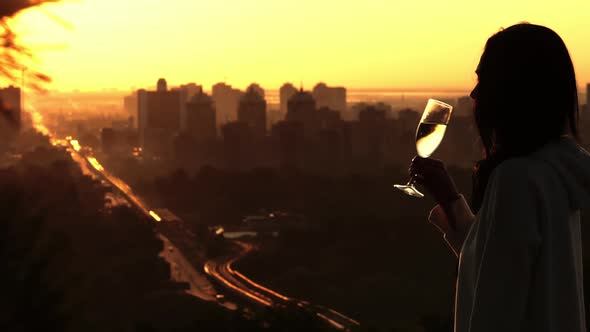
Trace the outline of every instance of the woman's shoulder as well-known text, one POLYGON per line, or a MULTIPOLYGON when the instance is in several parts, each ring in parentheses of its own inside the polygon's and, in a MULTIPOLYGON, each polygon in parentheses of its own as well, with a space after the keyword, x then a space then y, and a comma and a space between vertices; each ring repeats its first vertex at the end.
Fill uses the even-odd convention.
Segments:
POLYGON ((509 183, 514 186, 518 184, 523 185, 531 185, 536 186, 539 184, 545 183, 556 176, 555 171, 548 162, 534 158, 528 157, 516 157, 504 161, 498 165, 491 175, 491 181, 503 183, 509 183))

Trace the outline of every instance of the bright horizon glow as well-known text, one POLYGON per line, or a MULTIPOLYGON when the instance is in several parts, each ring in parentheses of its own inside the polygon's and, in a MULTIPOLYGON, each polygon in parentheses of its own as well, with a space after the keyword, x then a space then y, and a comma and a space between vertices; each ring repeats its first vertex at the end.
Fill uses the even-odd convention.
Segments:
POLYGON ((590 2, 586 0, 564 0, 557 2, 533 0, 497 0, 492 4, 467 0, 443 1, 425 0, 415 1, 368 0, 361 2, 345 2, 333 0, 303 0, 296 3, 273 0, 237 0, 215 1, 181 0, 66 0, 62 3, 44 5, 43 9, 67 23, 61 25, 38 9, 30 9, 13 19, 16 29, 36 53, 39 68, 54 79, 50 89, 69 91, 76 89, 84 91, 110 89, 129 90, 133 88, 152 87, 158 78, 165 77, 171 86, 192 82, 204 85, 207 91, 214 83, 224 81, 240 89, 255 81, 266 89, 276 89, 285 82, 310 88, 318 82, 355 88, 470 91, 476 79, 474 72, 486 40, 501 28, 523 21, 549 26, 564 39, 573 59, 580 87, 590 81, 590 43, 586 40, 590 27, 590 2))

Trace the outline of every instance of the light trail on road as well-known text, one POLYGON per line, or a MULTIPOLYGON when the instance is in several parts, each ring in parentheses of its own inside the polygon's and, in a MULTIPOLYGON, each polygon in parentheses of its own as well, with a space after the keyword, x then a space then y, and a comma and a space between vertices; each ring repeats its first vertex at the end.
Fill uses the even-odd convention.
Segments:
MULTIPOLYGON (((241 255, 220 265, 212 261, 207 262, 203 268, 206 273, 230 289, 266 307, 274 307, 278 304, 294 303, 303 308, 314 311, 316 316, 322 319, 337 329, 349 331, 348 325, 355 327, 359 326, 358 322, 334 310, 327 308, 321 310, 308 302, 290 298, 255 282, 232 268, 232 264, 249 253, 253 249, 240 243, 245 250, 241 255)), ((115 187, 130 204, 157 222, 161 222, 162 218, 142 201, 125 182, 108 172, 94 156, 83 156, 84 150, 78 141, 68 136, 68 142, 74 150, 71 154, 73 160, 78 163, 85 174, 91 175, 95 179, 101 177, 115 187), (87 165, 91 165, 94 171, 89 169, 87 165)), ((173 247, 178 255, 167 254, 167 259, 172 269, 182 266, 184 270, 181 278, 192 286, 190 294, 211 301, 216 298, 210 294, 215 292, 210 283, 205 286, 196 282, 199 274, 186 259, 177 248, 173 247), (199 290, 205 295, 199 296, 199 290)), ((56 146, 58 142, 44 125, 42 115, 33 108, 30 108, 35 129, 49 137, 52 144, 56 146)), ((164 248, 172 247, 169 240, 159 233, 158 235, 167 244, 164 248)), ((231 303, 221 304, 222 305, 235 311, 231 303)))
MULTIPOLYGON (((232 264, 250 253, 254 248, 252 245, 244 242, 237 242, 238 245, 242 247, 242 253, 238 256, 221 263, 210 261, 205 265, 205 271, 232 289, 241 293, 257 294, 259 299, 261 297, 267 298, 270 303, 275 307, 295 303, 301 308, 315 313, 315 315, 338 330, 349 331, 360 326, 359 322, 332 309, 321 306, 317 306, 305 301, 290 298, 271 289, 263 286, 252 280, 233 268, 232 264)), ((253 299, 258 302, 264 304, 256 299, 253 299)))
POLYGON ((215 263, 211 262, 207 262, 204 267, 204 271, 231 289, 253 300, 256 302, 268 307, 272 307, 273 305, 272 301, 266 299, 254 293, 249 291, 244 287, 239 287, 226 278, 219 272, 215 263))
MULTIPOLYGON (((139 210, 144 215, 149 216, 155 220, 157 215, 136 195, 126 183, 117 177, 109 173, 94 156, 83 156, 87 153, 78 141, 72 137, 67 137, 65 141, 71 146, 72 150, 70 154, 73 161, 77 163, 81 169, 83 173, 95 179, 100 179, 105 181, 118 190, 120 196, 129 203, 130 206, 139 210), (90 169, 90 165, 94 169, 90 169)), ((215 301, 215 290, 209 281, 200 273, 186 259, 178 249, 174 247, 174 253, 166 252, 166 248, 172 247, 169 240, 161 234, 157 234, 164 243, 164 253, 162 256, 169 264, 173 268, 173 266, 182 267, 182 279, 190 284, 191 290, 187 292, 192 295, 208 301, 215 301)), ((33 122, 33 127, 42 134, 48 136, 51 144, 55 146, 65 144, 64 140, 56 139, 44 124, 42 114, 36 110, 34 106, 29 104, 27 109, 31 114, 33 122)), ((234 303, 229 302, 223 304, 219 304, 231 310, 236 310, 237 308, 234 303)))
POLYGON ((153 211, 149 211, 149 215, 157 222, 161 222, 162 220, 160 216, 155 212, 153 211))

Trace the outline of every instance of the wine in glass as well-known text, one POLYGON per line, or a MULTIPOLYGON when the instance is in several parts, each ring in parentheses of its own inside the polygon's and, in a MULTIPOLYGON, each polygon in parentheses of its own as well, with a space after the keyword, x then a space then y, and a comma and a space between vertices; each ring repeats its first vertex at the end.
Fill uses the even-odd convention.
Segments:
MULTIPOLYGON (((418 126, 416 133, 416 148, 418 156, 425 158, 431 156, 441 143, 451 116, 453 108, 452 106, 434 99, 429 99, 418 126)), ((422 198, 424 195, 413 186, 415 181, 413 176, 406 185, 395 185, 394 187, 411 196, 422 198)))

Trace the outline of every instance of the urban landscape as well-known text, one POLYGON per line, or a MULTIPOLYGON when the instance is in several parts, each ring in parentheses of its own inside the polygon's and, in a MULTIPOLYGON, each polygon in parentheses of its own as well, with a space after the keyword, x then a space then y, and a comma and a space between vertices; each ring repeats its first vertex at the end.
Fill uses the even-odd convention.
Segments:
MULTIPOLYGON (((386 291, 390 282, 376 277, 393 270, 382 257, 412 246, 398 237, 395 245, 389 237, 404 232, 436 245, 417 211, 434 204, 395 195, 390 186, 405 177, 405 169, 413 154, 414 129, 420 115, 417 109, 405 108, 397 109, 384 102, 347 103, 345 88, 332 88, 320 83, 310 92, 286 83, 279 93, 279 103, 270 107, 261 88, 254 83, 241 92, 221 83, 213 87, 213 98, 195 83, 169 89, 165 80, 159 79, 155 90, 140 90, 119 100, 93 105, 97 109, 46 109, 23 103, 24 96, 18 87, 1 89, 4 134, 4 163, 8 177, 15 164, 31 173, 34 164, 37 172, 49 172, 56 167, 76 188, 81 180, 92 190, 78 188, 63 198, 80 200, 90 193, 104 218, 132 217, 145 232, 152 228, 154 236, 143 235, 145 241, 152 241, 152 259, 161 258, 169 268, 170 285, 165 287, 170 294, 188 294, 201 300, 215 303, 229 312, 242 312, 254 331, 275 318, 295 330, 306 328, 356 331, 371 328, 396 327, 374 315, 387 303, 366 291, 377 286, 386 291), (351 289, 349 302, 327 287, 338 273, 350 273, 343 279, 370 278, 351 289), (372 195, 370 199, 359 200, 358 192, 372 195), (402 220, 399 215, 402 205, 406 211, 402 220), (313 280, 325 280, 316 287, 313 280), (327 265, 325 259, 336 260, 327 265)), ((470 111, 470 99, 461 96, 449 102, 456 106, 456 112, 437 157, 448 160, 474 160, 478 153, 470 111)), ((452 294, 429 294, 432 303, 417 302, 415 309, 432 308, 412 320, 433 330, 445 328, 444 303, 449 304, 452 294)), ((442 262, 447 263, 445 281, 451 283, 450 257, 437 247, 440 257, 423 257, 432 269, 442 269, 442 262)), ((450 169, 466 192, 470 175, 469 165, 449 164, 450 169)), ((400 329, 410 329, 412 323, 401 319, 409 316, 412 300, 408 298, 400 308, 400 329)), ((410 271, 402 286, 428 275, 423 266, 410 271)))
MULTIPOLYGON (((428 212, 438 204, 432 195, 419 199, 402 194, 392 186, 409 180, 409 168, 416 154, 417 127, 431 97, 449 106, 452 112, 443 140, 431 157, 443 161, 459 192, 471 201, 475 163, 482 159, 482 144, 474 116, 475 101, 468 85, 402 84, 395 88, 354 84, 354 71, 346 78, 309 78, 288 82, 289 78, 247 76, 213 81, 192 72, 185 83, 187 68, 212 66, 196 62, 181 68, 182 77, 163 64, 158 75, 147 80, 129 75, 122 84, 98 85, 88 88, 69 83, 55 89, 61 68, 47 73, 11 28, 21 11, 39 10, 62 29, 70 29, 70 22, 51 13, 53 1, 17 2, 0 8, 2 51, 0 55, 0 150, 0 255, 2 259, 0 329, 7 331, 330 331, 383 331, 452 332, 458 260, 428 221, 428 212)), ((580 74, 578 100, 581 147, 590 149, 590 83, 580 74)), ((93 80, 84 73, 74 73, 72 83, 93 80)), ((582 234, 588 239, 588 216, 582 212, 582 234)), ((115 69, 97 64, 97 71, 116 73, 115 69)), ((221 42, 227 55, 234 51, 221 42)), ((240 16, 238 11, 223 14, 240 16)), ((216 78, 226 74, 219 69, 216 78)))

